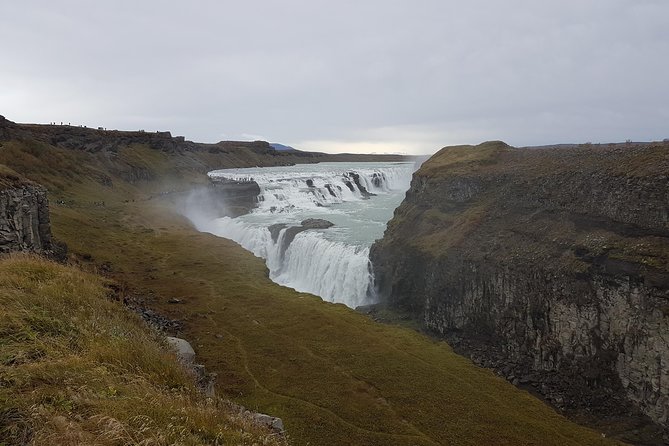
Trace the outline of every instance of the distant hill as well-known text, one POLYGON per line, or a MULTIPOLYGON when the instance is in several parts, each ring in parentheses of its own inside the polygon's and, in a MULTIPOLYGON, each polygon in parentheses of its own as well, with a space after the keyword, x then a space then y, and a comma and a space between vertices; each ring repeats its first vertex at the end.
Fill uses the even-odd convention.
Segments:
POLYGON ((42 170, 41 176, 36 180, 48 188, 52 186, 61 189, 56 183, 61 183, 65 178, 61 172, 87 172, 87 176, 102 184, 109 184, 115 176, 129 182, 146 181, 169 175, 173 177, 182 177, 224 168, 289 165, 324 162, 396 162, 412 160, 407 156, 363 154, 330 154, 297 150, 281 145, 291 150, 281 150, 265 141, 244 142, 236 141, 223 141, 213 144, 198 143, 186 140, 183 136, 172 136, 170 132, 156 132, 103 130, 64 125, 19 124, 0 116, 0 162, 19 173, 30 171, 34 165, 42 170), (48 162, 34 164, 41 157, 48 162), (31 148, 26 153, 26 144, 31 148))
POLYGON ((276 150, 279 151, 300 151, 290 146, 285 145, 278 143, 270 143, 270 146, 276 150))

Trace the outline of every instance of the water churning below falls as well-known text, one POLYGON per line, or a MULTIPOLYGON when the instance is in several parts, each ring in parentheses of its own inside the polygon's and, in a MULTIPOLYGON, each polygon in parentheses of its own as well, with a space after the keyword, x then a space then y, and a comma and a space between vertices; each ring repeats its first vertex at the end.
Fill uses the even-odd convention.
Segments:
POLYGON ((414 163, 324 163, 283 167, 229 169, 210 172, 210 177, 221 177, 231 180, 254 180, 259 186, 258 207, 248 214, 235 218, 225 217, 199 225, 200 229, 233 240, 256 255, 265 259, 273 282, 301 291, 315 294, 330 302, 339 302, 354 307, 374 302, 374 285, 369 260, 369 249, 374 240, 381 237, 396 207, 400 204, 409 185, 414 167, 414 163), (323 219, 335 224, 331 228, 323 229, 295 230, 303 221, 312 218, 323 219))

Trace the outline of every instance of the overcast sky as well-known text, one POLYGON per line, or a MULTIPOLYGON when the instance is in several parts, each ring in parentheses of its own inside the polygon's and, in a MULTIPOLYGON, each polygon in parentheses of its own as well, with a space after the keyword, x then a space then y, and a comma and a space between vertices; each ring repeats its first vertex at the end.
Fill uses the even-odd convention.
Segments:
POLYGON ((122 129, 168 130, 195 141, 213 142, 225 139, 265 139, 307 150, 430 153, 445 145, 500 139, 517 146, 573 142, 600 142, 669 139, 669 0, 413 0, 150 1, 0 0, 0 114, 19 122, 63 122, 122 129))

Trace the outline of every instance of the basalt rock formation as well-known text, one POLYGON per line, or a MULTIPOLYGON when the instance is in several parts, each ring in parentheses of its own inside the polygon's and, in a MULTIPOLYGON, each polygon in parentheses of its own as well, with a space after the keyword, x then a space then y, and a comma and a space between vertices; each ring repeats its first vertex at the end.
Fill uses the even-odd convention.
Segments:
POLYGON ((0 253, 6 253, 14 251, 28 251, 40 253, 51 252, 52 246, 48 203, 46 190, 40 186, 25 179, 4 166, 0 165, 0 253))
POLYGON ((405 200, 395 213, 384 236, 372 247, 370 255, 382 304, 408 313, 479 363, 496 368, 506 379, 540 393, 564 412, 628 418, 640 412, 667 429, 669 419, 669 143, 628 144, 516 149, 498 141, 475 146, 446 147, 437 153, 415 173, 405 200))

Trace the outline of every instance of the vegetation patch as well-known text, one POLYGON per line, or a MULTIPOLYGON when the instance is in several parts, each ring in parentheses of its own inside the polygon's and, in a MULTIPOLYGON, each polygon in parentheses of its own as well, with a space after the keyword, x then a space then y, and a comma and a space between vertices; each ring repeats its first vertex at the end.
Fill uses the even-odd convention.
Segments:
POLYGON ((192 377, 183 368, 158 334, 148 329, 140 319, 109 298, 108 281, 75 268, 59 265, 36 257, 17 255, 0 260, 0 424, 0 444, 70 445, 79 444, 102 445, 138 444, 155 445, 180 444, 283 444, 282 440, 259 428, 228 403, 219 399, 205 399, 195 388, 192 377))

